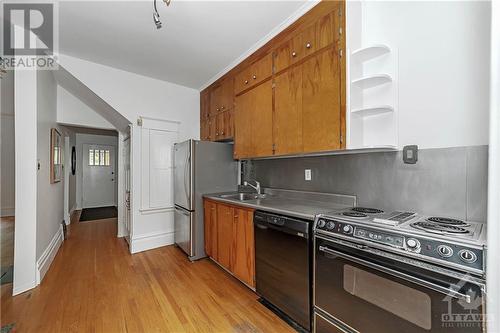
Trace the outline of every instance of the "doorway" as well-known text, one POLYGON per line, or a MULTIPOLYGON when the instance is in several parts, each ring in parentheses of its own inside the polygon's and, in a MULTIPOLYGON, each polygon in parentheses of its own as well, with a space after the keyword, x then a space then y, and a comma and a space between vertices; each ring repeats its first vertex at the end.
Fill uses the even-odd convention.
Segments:
POLYGON ((82 208, 93 208, 117 206, 117 187, 115 155, 115 147, 107 145, 87 144, 83 144, 83 154, 82 169, 83 173, 82 186, 82 208))

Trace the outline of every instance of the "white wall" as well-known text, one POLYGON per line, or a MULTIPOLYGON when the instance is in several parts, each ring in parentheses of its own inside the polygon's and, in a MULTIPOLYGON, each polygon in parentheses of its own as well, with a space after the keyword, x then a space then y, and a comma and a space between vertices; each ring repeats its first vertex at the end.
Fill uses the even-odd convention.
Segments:
MULTIPOLYGON (((363 47, 373 44, 386 44, 397 51, 399 55, 398 87, 399 91, 399 145, 418 144, 420 148, 433 148, 478 145, 488 144, 488 119, 490 36, 490 9, 491 5, 489 1, 362 1, 363 23, 361 29, 363 47)), ((359 23, 352 20, 348 22, 348 29, 355 29, 359 23)))
POLYGON ((78 98, 59 85, 57 87, 57 119, 58 123, 77 126, 81 126, 106 129, 114 129, 114 126, 91 108, 86 105, 78 98))
POLYGON ((37 157, 40 164, 40 168, 37 174, 37 240, 36 255, 38 261, 54 237, 59 231, 61 223, 64 218, 64 179, 58 183, 50 184, 50 152, 51 128, 57 128, 63 137, 63 131, 57 123, 57 87, 56 82, 51 71, 43 70, 37 71, 37 157))
POLYGON ((197 90, 131 73, 68 56, 60 55, 60 62, 64 68, 125 117, 133 124, 131 136, 132 140, 132 159, 131 172, 133 196, 131 202, 132 217, 131 236, 131 251, 134 252, 172 243, 172 238, 165 236, 173 231, 173 211, 149 212, 140 212, 141 184, 141 133, 140 128, 137 124, 137 119, 142 116, 179 122, 179 140, 182 141, 189 138, 199 138, 199 94, 197 90))
MULTIPOLYGON (((89 134, 83 134, 77 133, 76 136, 77 165, 76 176, 76 201, 77 209, 82 209, 82 194, 83 172, 83 144, 93 144, 108 145, 115 146, 115 165, 117 165, 118 147, 118 137, 116 136, 99 135, 89 134)), ((115 168, 118 175, 119 171, 115 168)), ((115 199, 117 196, 115 192, 115 199)), ((116 193, 116 187, 115 190, 116 193)))
POLYGON ((14 71, 7 71, 2 77, 0 81, 1 89, 0 132, 1 137, 0 140, 0 167, 1 173, 0 177, 1 181, 0 196, 0 216, 10 216, 14 215, 15 203, 15 165, 14 156, 15 152, 14 113, 14 71))

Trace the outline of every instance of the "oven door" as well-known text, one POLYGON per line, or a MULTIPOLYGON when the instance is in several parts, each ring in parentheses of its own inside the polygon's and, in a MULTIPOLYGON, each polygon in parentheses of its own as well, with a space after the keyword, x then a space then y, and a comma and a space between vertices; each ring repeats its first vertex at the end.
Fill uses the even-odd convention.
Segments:
POLYGON ((329 315, 333 321, 345 330, 356 332, 410 333, 415 332, 483 332, 482 314, 484 313, 483 285, 470 282, 476 280, 466 276, 462 279, 445 275, 437 270, 429 270, 429 265, 421 268, 395 260, 393 255, 382 256, 379 251, 372 251, 368 248, 358 248, 356 244, 342 243, 316 237, 315 242, 315 268, 314 301, 316 309, 329 315))

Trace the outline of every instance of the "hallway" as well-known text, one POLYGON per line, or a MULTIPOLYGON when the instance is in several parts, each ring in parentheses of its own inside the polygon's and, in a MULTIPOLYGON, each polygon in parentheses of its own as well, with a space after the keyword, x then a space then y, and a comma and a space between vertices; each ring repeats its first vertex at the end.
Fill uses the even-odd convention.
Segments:
POLYGON ((256 295, 207 259, 192 263, 173 245, 133 255, 129 255, 126 240, 116 238, 116 218, 96 222, 72 223, 68 228, 68 238, 60 249, 49 271, 39 287, 15 297, 10 296, 12 285, 1 286, 1 326, 16 323, 13 331, 21 332, 294 332, 291 328, 259 303, 256 295))

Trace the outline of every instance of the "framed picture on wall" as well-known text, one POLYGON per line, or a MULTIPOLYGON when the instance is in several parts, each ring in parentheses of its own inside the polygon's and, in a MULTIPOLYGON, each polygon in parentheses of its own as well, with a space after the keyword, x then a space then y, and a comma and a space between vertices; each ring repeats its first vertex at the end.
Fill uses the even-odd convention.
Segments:
POLYGON ((50 166, 50 183, 56 183, 61 181, 62 175, 62 147, 61 136, 60 132, 56 129, 52 127, 51 132, 50 166))

